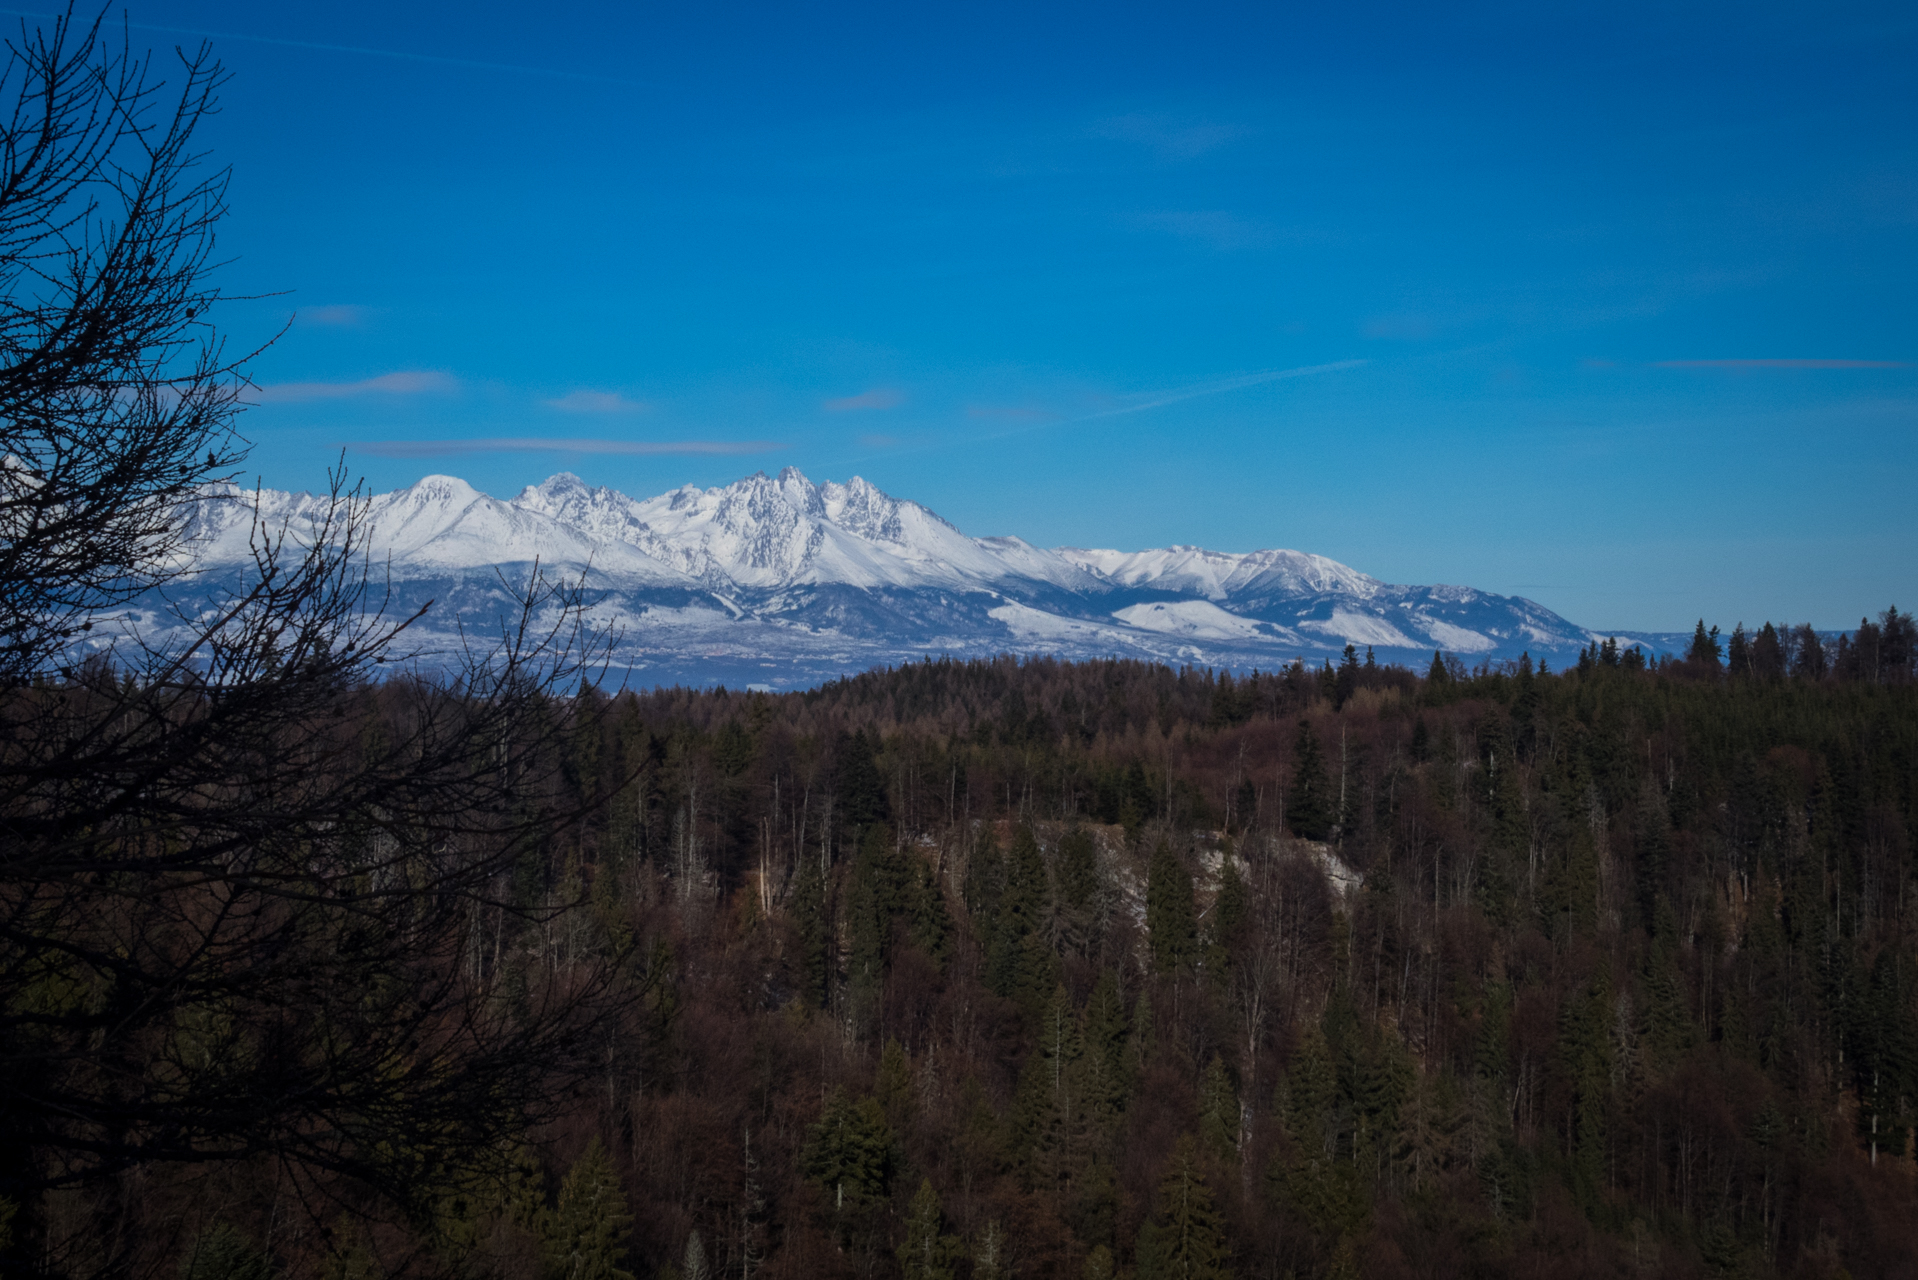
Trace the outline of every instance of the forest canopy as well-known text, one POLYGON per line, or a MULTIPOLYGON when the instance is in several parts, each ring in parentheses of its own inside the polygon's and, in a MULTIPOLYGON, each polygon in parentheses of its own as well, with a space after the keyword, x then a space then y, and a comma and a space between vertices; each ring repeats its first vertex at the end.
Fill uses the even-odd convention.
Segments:
MULTIPOLYGON (((1915 1252, 1913 1129, 1918 1123, 1918 957, 1908 925, 1918 781, 1918 699, 1907 615, 1894 610, 1770 666, 1722 639, 1655 662, 1603 642, 1555 674, 1526 661, 1469 668, 1440 654, 1422 674, 1366 661, 1243 675, 1124 662, 929 661, 784 695, 689 689, 552 694, 527 767, 565 823, 525 837, 497 915, 454 929, 456 956, 480 945, 505 977, 622 956, 597 1066, 556 1071, 555 1105, 525 1116, 501 1161, 411 1216, 345 1197, 297 1228, 276 1152, 209 1167, 140 1168, 137 1191, 92 1207, 123 1224, 173 1223, 127 1256, 163 1269, 211 1241, 280 1272, 548 1275, 1249 1276, 1503 1274, 1884 1274, 1915 1252)), ((347 723, 378 723, 372 690, 347 723)))
POLYGON ((167 628, 80 660, 76 646, 105 615, 177 580, 194 504, 232 479, 245 374, 210 324, 226 176, 192 148, 224 74, 208 52, 182 53, 172 86, 102 27, 65 18, 10 45, 0 144, 0 1275, 86 1278, 637 1277, 1182 1277, 1892 1274, 1918 1256, 1918 953, 1910 926, 1918 748, 1914 621, 1893 608, 1838 636, 1801 626, 1699 627, 1683 657, 1597 640, 1566 670, 1435 655, 1422 673, 1362 658, 1252 673, 1040 658, 915 663, 789 694, 599 688, 608 639, 585 626, 579 590, 532 574, 451 653, 421 654, 368 575, 362 496, 336 477, 306 541, 256 521, 252 568, 167 628))

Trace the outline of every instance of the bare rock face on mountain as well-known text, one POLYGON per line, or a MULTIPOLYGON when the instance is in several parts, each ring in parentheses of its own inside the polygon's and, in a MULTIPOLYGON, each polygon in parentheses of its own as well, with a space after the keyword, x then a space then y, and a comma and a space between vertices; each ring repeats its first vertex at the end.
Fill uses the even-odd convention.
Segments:
MULTIPOLYGON (((1298 657, 1314 664, 1353 645, 1374 650, 1379 660, 1425 664, 1436 649, 1473 661, 1531 655, 1562 664, 1596 635, 1527 600, 1458 587, 1390 585, 1324 557, 1285 549, 1229 553, 1188 546, 1139 551, 1036 547, 1016 537, 969 537, 921 504, 889 496, 861 478, 817 485, 790 467, 708 490, 690 486, 642 500, 561 473, 504 501, 448 476, 432 476, 370 502, 366 531, 371 563, 390 583, 397 605, 435 601, 420 634, 450 636, 454 621, 483 626, 534 565, 584 581, 595 619, 621 632, 620 660, 636 680, 795 686, 878 665, 946 654, 966 658, 1010 651, 1269 669, 1298 657)), ((238 579, 252 562, 246 543, 256 509, 268 524, 307 536, 323 507, 311 495, 233 490, 197 506, 191 517, 191 550, 207 584, 238 579)))

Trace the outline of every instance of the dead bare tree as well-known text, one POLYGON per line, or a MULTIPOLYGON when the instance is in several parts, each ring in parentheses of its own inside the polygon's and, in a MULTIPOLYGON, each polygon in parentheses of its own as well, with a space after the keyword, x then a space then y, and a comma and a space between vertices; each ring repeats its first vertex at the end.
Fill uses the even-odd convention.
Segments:
POLYGON ((229 473, 244 451, 233 427, 244 383, 209 315, 222 295, 213 280, 216 226, 225 212, 226 169, 210 168, 192 140, 197 127, 214 109, 223 71, 207 47, 179 55, 178 77, 170 83, 101 24, 78 22, 68 14, 8 42, 0 99, 12 107, 0 122, 0 679, 18 680, 61 660, 69 642, 99 611, 135 597, 178 567, 179 508, 229 473))
POLYGON ((417 1216, 511 1157, 512 1144, 597 1072, 622 1002, 643 993, 612 930, 554 964, 532 942, 545 915, 587 908, 549 893, 554 848, 586 803, 560 779, 569 719, 593 712, 565 695, 603 658, 605 640, 584 628, 578 592, 534 574, 491 636, 472 630, 460 650, 425 661, 368 577, 361 525, 365 502, 340 479, 300 529, 254 524, 254 565, 190 607, 168 605, 162 589, 189 569, 197 505, 245 500, 215 483, 241 458, 239 377, 206 318, 225 171, 204 172, 191 144, 223 74, 205 49, 182 58, 183 79, 164 105, 148 64, 69 16, 10 45, 5 85, 15 110, 0 127, 0 1209, 15 1216, 0 1271, 120 1276, 160 1262, 128 1179, 259 1166, 324 1213, 349 1203, 417 1216), (140 597, 169 623, 76 661, 73 642, 106 611, 140 597), (61 1197, 64 1230, 49 1225, 49 1197, 61 1197))
MULTIPOLYGON (((269 1158, 313 1204, 359 1194, 412 1214, 508 1157, 514 1137, 565 1107, 571 1087, 593 1076, 620 1006, 645 990, 623 973, 624 947, 602 930, 558 965, 534 943, 547 917, 587 907, 551 893, 556 850, 583 806, 561 779, 575 702, 563 696, 598 652, 566 588, 535 582, 498 642, 456 654, 450 671, 400 663, 408 619, 387 619, 354 563, 354 506, 336 495, 340 523, 303 548, 263 534, 253 584, 161 646, 116 649, 60 679, 0 691, 0 1193, 34 1230, 34 1208, 47 1193, 80 1193, 102 1215, 131 1213, 107 1191, 127 1174, 269 1158)), ((105 1258, 66 1270, 113 1275, 128 1259, 105 1258)))

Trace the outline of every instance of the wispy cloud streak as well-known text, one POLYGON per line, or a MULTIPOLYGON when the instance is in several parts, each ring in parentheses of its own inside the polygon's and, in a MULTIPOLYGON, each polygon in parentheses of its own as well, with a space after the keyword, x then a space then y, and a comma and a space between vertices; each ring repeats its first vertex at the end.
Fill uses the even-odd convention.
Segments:
POLYGON ((1911 362, 1847 359, 1768 358, 1764 359, 1723 359, 1673 360, 1657 362, 1652 367, 1661 368, 1708 368, 1731 369, 1766 368, 1789 369, 1897 369, 1911 367, 1911 362))
POLYGON ((651 409, 647 403, 630 399, 621 393, 589 390, 578 390, 564 396, 543 401, 547 407, 570 413, 597 414, 637 413, 651 409))
POLYGON ((443 371, 412 370, 396 372, 362 380, 345 382, 293 382, 261 385, 256 389, 260 403, 286 403, 349 398, 375 394, 404 395, 453 392, 459 389, 459 381, 443 371))
POLYGON ((989 421, 1028 423, 1046 423, 1057 421, 1061 415, 1046 409, 1030 406, 1005 406, 971 405, 966 408, 966 415, 971 418, 989 421))
POLYGON ((1369 362, 1364 359, 1350 359, 1323 364, 1263 372, 1165 392, 1136 403, 1088 414, 1068 420, 1074 422, 1094 420, 1142 412, 1191 399, 1224 393, 1270 382, 1334 372, 1359 367, 1369 362))
POLYGON ((1164 159, 1185 160, 1197 157, 1243 137, 1249 131, 1237 124, 1209 122, 1182 122, 1155 115, 1132 114, 1109 119, 1099 123, 1093 130, 1095 136, 1135 143, 1146 147, 1164 159))
POLYGON ((1148 228, 1169 233, 1182 239, 1199 241, 1221 251, 1265 247, 1274 240, 1273 230, 1268 224, 1225 211, 1165 211, 1136 214, 1137 224, 1148 228))
POLYGON ((548 452, 623 455, 738 455, 769 452, 784 447, 779 441, 645 441, 569 438, 513 437, 429 440, 347 442, 346 448, 379 456, 404 458, 497 452, 548 452))
POLYGON ((842 412, 886 409, 895 407, 903 402, 904 397, 898 390, 890 388, 875 388, 857 395, 823 401, 822 408, 829 412, 842 412))
POLYGON ((1234 391, 1266 383, 1341 371, 1365 365, 1369 361, 1355 358, 1322 364, 1267 371, 1185 387, 1148 395, 1131 403, 1090 413, 1044 421, 1031 421, 971 439, 976 440, 998 439, 1031 432, 1144 412, 1192 399, 1234 391))
POLYGON ((300 310, 297 314, 300 320, 309 323, 337 327, 354 327, 364 323, 366 316, 366 307, 349 304, 313 306, 300 310))

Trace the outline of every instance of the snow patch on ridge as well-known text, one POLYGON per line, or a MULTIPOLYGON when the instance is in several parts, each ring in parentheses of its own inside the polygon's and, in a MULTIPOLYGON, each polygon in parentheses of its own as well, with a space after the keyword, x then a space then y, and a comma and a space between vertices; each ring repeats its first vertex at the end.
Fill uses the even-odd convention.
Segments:
POLYGON ((1349 644, 1391 648, 1422 648, 1422 644, 1411 639, 1386 620, 1336 607, 1330 618, 1303 621, 1299 625, 1300 629, 1340 639, 1349 644))
POLYGON ((1325 557, 1287 550, 1265 550, 1248 553, 1226 553, 1178 544, 1169 548, 1128 553, 1111 550, 1058 548, 1058 556, 1115 584, 1130 587, 1144 587, 1203 597, 1218 602, 1310 594, 1338 594, 1368 600, 1383 586, 1377 580, 1325 557))
POLYGON ((1188 601, 1140 603, 1113 612, 1112 616, 1131 626, 1158 633, 1196 639, 1232 640, 1261 638, 1263 633, 1257 622, 1237 616, 1207 601, 1188 601))
POLYGON ((1498 642, 1480 633, 1437 620, 1423 621, 1424 628, 1440 648, 1464 654, 1489 653, 1498 647, 1498 642))
POLYGON ((1067 640, 1085 643, 1109 643, 1115 634, 1115 629, 1098 624, 1064 617, 1015 602, 990 609, 987 615, 1005 626, 1014 636, 1024 639, 1051 641, 1067 640))

